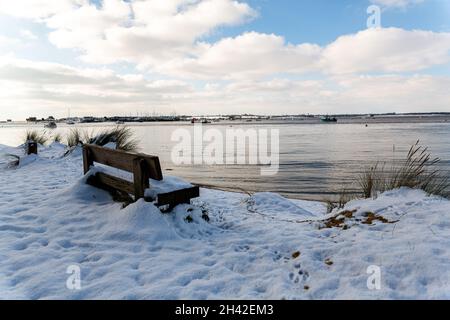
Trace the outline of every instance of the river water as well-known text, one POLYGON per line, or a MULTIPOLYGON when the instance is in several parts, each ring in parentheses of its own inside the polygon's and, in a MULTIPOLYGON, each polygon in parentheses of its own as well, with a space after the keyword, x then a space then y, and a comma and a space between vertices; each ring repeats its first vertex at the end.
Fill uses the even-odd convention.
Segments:
MULTIPOLYGON (((159 155, 164 174, 181 176, 190 182, 251 192, 262 191, 277 192, 293 198, 322 200, 331 197, 345 189, 352 189, 358 176, 364 168, 378 161, 389 163, 394 158, 403 158, 412 144, 419 140, 423 146, 427 146, 434 156, 441 158, 441 169, 450 173, 450 123, 371 123, 368 127, 363 123, 318 124, 253 122, 249 123, 232 122, 207 124, 203 126, 203 131, 214 128, 226 135, 226 129, 277 129, 279 133, 280 164, 278 174, 271 176, 262 176, 259 165, 175 165, 172 160, 172 151, 177 142, 171 139, 175 130, 182 128, 193 134, 194 126, 189 123, 149 123, 129 124, 139 141, 140 151, 148 154, 159 155)), ((31 129, 43 130, 43 124, 0 124, 0 144, 15 146, 21 144, 26 130, 31 129)), ((78 124, 74 126, 59 124, 57 129, 46 131, 51 135, 57 133, 65 134, 71 129, 75 127, 92 132, 97 132, 116 125, 104 123, 100 124, 78 124)))

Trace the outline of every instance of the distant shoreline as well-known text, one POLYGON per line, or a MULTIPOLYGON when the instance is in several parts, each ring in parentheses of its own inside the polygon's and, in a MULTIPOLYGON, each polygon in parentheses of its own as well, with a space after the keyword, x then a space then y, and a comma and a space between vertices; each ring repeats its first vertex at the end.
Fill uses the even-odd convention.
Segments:
MULTIPOLYGON (((235 124, 242 125, 255 125, 259 124, 263 125, 274 124, 272 125, 293 124, 325 124, 329 125, 350 124, 372 124, 395 123, 450 123, 450 113, 446 114, 410 114, 388 115, 363 116, 357 115, 335 115, 339 122, 330 124, 321 122, 320 118, 315 116, 313 117, 275 117, 271 119, 256 119, 216 120, 204 125, 231 125, 235 124)), ((123 121, 127 125, 150 125, 163 124, 167 125, 171 124, 188 125, 192 125, 189 120, 178 120, 152 121, 123 121)), ((31 122, 21 121, 5 122, 1 121, 0 126, 29 125, 40 125, 46 121, 31 122)), ((76 124, 78 125, 106 125, 117 124, 113 121, 96 121, 94 122, 82 122, 76 124)), ((59 124, 64 125, 66 123, 58 121, 59 124)))

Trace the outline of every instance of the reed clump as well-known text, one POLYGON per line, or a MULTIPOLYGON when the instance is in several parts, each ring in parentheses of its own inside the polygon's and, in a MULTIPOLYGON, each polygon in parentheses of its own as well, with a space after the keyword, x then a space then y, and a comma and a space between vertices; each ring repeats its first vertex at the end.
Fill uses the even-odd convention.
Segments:
POLYGON ((133 131, 128 127, 121 127, 117 126, 117 127, 111 129, 107 129, 95 135, 91 134, 85 134, 85 142, 91 144, 102 146, 112 143, 114 144, 116 149, 131 152, 138 150, 138 141, 134 137, 133 131))
POLYGON ((363 198, 369 198, 374 197, 378 194, 386 191, 404 187, 423 190, 429 194, 450 198, 450 183, 448 178, 439 168, 440 158, 433 158, 427 147, 421 146, 418 140, 410 149, 405 159, 399 162, 393 161, 392 167, 388 169, 385 164, 378 163, 365 170, 358 178, 358 182, 363 198))
POLYGON ((54 135, 53 138, 53 142, 61 143, 63 139, 63 137, 61 133, 58 133, 54 135))
POLYGON ((77 128, 73 129, 72 128, 66 138, 68 147, 72 148, 81 145, 83 145, 82 132, 77 128))
POLYGON ((45 132, 43 132, 35 130, 30 130, 26 132, 24 140, 25 140, 24 143, 25 144, 31 141, 43 145, 47 143, 49 139, 48 138, 45 132))
POLYGON ((110 129, 106 129, 98 133, 86 131, 82 131, 77 128, 71 130, 67 137, 67 145, 72 148, 86 144, 93 144, 101 146, 105 146, 109 144, 114 144, 116 150, 121 150, 131 152, 137 151, 139 142, 134 137, 133 131, 128 127, 120 127, 119 126, 110 129))

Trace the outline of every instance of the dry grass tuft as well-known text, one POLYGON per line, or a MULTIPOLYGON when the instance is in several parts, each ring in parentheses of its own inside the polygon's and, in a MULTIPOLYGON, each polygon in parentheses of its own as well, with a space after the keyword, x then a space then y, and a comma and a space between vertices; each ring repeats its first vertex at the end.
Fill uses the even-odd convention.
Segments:
POLYGON ((67 137, 67 145, 71 148, 78 146, 83 144, 82 136, 82 132, 77 128, 73 129, 72 128, 67 137))
POLYGON ((85 136, 85 142, 91 144, 99 145, 100 146, 104 146, 109 143, 113 143, 116 145, 116 149, 131 152, 137 151, 139 142, 135 138, 132 130, 128 127, 122 127, 118 126, 112 129, 108 129, 95 135, 86 133, 85 136))
POLYGON ((46 144, 48 140, 48 138, 46 135, 45 131, 43 132, 42 132, 35 130, 30 130, 26 132, 24 144, 28 143, 30 141, 35 142, 42 145, 46 144))
POLYGON ((61 143, 63 139, 63 138, 62 134, 58 133, 54 135, 53 138, 53 142, 56 142, 61 143))
POLYGON ((133 131, 128 127, 120 127, 118 126, 112 129, 107 129, 99 133, 95 133, 94 131, 82 131, 77 128, 71 130, 67 138, 67 143, 70 148, 66 155, 71 153, 76 146, 81 146, 85 144, 94 144, 100 146, 104 146, 110 143, 114 143, 116 145, 116 149, 131 152, 136 152, 138 149, 138 145, 139 143, 134 137, 133 131))
POLYGON ((348 202, 356 198, 355 194, 350 192, 345 189, 344 189, 338 194, 337 199, 325 199, 324 201, 327 205, 327 212, 330 213, 335 209, 343 209, 348 202))
POLYGON ((403 187, 407 187, 415 189, 421 189, 430 194, 446 197, 450 196, 449 190, 450 184, 448 179, 437 167, 440 161, 440 158, 432 158, 431 154, 426 147, 421 146, 418 140, 410 149, 405 159, 397 163, 393 162, 391 170, 387 170, 385 165, 377 164, 367 169, 357 180, 364 198, 375 197, 378 193, 403 187))

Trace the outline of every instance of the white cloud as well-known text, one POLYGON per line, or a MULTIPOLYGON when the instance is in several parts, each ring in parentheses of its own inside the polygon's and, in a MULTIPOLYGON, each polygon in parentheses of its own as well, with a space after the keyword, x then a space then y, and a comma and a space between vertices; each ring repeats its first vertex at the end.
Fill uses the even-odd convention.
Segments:
POLYGON ((427 75, 402 76, 398 75, 363 76, 346 75, 341 77, 319 80, 291 80, 281 79, 268 81, 240 82, 228 85, 223 91, 226 101, 231 100, 234 105, 241 106, 241 112, 272 113, 278 114, 319 113, 357 113, 386 112, 426 112, 449 111, 450 97, 448 90, 450 83, 450 76, 435 77, 427 75))
POLYGON ((33 41, 38 39, 38 37, 31 31, 27 29, 23 29, 19 31, 21 32, 20 33, 21 37, 27 40, 33 41))
POLYGON ((0 60, 0 93, 3 110, 19 108, 23 106, 30 111, 37 108, 44 109, 54 107, 54 111, 61 111, 63 106, 70 105, 80 112, 109 114, 120 113, 130 108, 146 109, 154 103, 163 104, 164 100, 178 95, 187 94, 193 90, 190 84, 181 81, 165 80, 147 80, 139 75, 119 75, 108 69, 95 69, 77 68, 55 63, 32 61, 3 56, 0 60))
POLYGON ((373 110, 370 112, 385 112, 389 111, 402 112, 420 112, 449 111, 450 96, 446 92, 447 88, 450 84, 450 78, 447 76, 440 76, 421 75, 417 74, 412 76, 389 75, 373 76, 354 76, 342 78, 336 80, 342 90, 336 97, 334 101, 335 105, 343 105, 347 102, 350 112, 368 112, 364 110, 373 110))
POLYGON ((194 54, 188 58, 173 59, 152 68, 160 73, 189 78, 231 79, 252 78, 260 78, 280 73, 293 74, 300 74, 310 72, 320 72, 326 74, 359 73, 385 72, 390 73, 415 72, 434 66, 448 63, 450 59, 450 33, 438 33, 415 30, 411 31, 395 28, 369 29, 350 35, 342 36, 323 48, 317 45, 307 43, 296 45, 285 43, 284 39, 280 36, 251 32, 232 38, 223 39, 214 44, 201 43, 197 47, 194 54))
MULTIPOLYGON (((232 38, 221 39, 214 43, 208 43, 201 39, 221 26, 239 24, 255 16, 255 12, 247 3, 230 0, 169 0, 165 1, 137 0, 127 2, 120 0, 104 0, 99 7, 86 0, 63 0, 57 5, 45 4, 39 0, 25 0, 35 11, 26 8, 21 14, 41 19, 51 30, 49 40, 59 48, 71 48, 80 50, 83 60, 95 64, 111 64, 121 61, 132 62, 142 71, 156 72, 174 77, 202 79, 226 79, 260 78, 283 73, 296 74, 311 72, 328 74, 386 72, 413 72, 449 62, 450 34, 392 28, 382 29, 369 29, 354 34, 342 36, 327 46, 305 43, 294 44, 288 43, 279 35, 248 32, 232 38)), ((405 0, 375 0, 387 6, 400 6, 410 2, 405 0)), ((13 4, 8 12, 12 14, 19 14, 13 4)))
POLYGON ((80 49, 84 52, 83 59, 95 63, 111 63, 119 61, 126 61, 154 66, 164 61, 187 54, 191 49, 196 40, 211 33, 220 26, 239 24, 253 17, 256 13, 247 4, 229 0, 204 0, 200 1, 186 0, 154 1, 149 0, 126 2, 119 0, 105 0, 101 8, 87 4, 76 9, 57 14, 46 20, 49 28, 56 30, 50 33, 50 41, 60 48, 75 48, 80 49))
POLYGON ((197 53, 195 57, 176 60, 160 65, 156 70, 162 73, 168 73, 176 76, 233 79, 238 78, 256 78, 278 73, 301 73, 316 70, 321 50, 319 46, 311 44, 304 44, 298 45, 286 44, 284 38, 280 36, 251 32, 232 38, 225 38, 214 44, 201 43, 197 47, 197 53))
POLYGON ((21 18, 26 18, 38 20, 63 12, 72 10, 75 7, 84 3, 88 3, 88 0, 59 0, 55 1, 41 0, 22 0, 18 1, 4 0, 0 0, 0 13, 1 13, 21 18))
MULTIPOLYGON (((450 100, 448 93, 450 78, 423 75, 405 76, 405 72, 417 72, 450 62, 450 33, 443 33, 393 28, 364 30, 354 34, 341 36, 331 43, 323 46, 307 43, 289 43, 281 35, 247 32, 237 36, 220 39, 214 43, 206 42, 205 37, 222 26, 239 24, 255 16, 255 11, 243 2, 228 0, 172 0, 168 1, 138 0, 128 2, 119 0, 105 0, 101 6, 95 6, 87 0, 27 1, 25 6, 0 0, 0 12, 44 23, 51 31, 48 39, 58 47, 78 49, 84 60, 96 65, 127 61, 138 68, 139 74, 118 74, 110 69, 95 67, 88 69, 47 62, 37 62, 0 57, 0 83, 1 109, 22 109, 21 114, 28 116, 31 110, 44 110, 48 113, 61 109, 64 117, 68 105, 78 114, 118 114, 132 110, 148 111, 155 107, 175 108, 179 113, 306 113, 317 113, 395 111, 448 111, 450 100), (308 73, 314 73, 314 80, 291 80, 298 75, 306 79, 308 73), (152 73, 152 79, 161 73, 163 80, 147 80, 147 72, 152 73), (204 86, 202 81, 192 82, 199 79, 209 81, 204 86)), ((10 49, 18 40, 0 37, 0 47, 10 49)), ((387 6, 402 7, 405 1, 378 0, 387 6)), ((20 34, 31 39, 33 34, 24 29, 20 34)))
POLYGON ((385 8, 404 8, 408 6, 420 3, 426 1, 424 0, 372 0, 370 1, 374 4, 379 5, 385 8))
POLYGON ((0 36, 0 48, 4 47, 5 48, 15 45, 19 44, 20 42, 16 39, 15 39, 1 35, 0 36))
POLYGON ((1 107, 7 117, 9 111, 24 118, 31 115, 53 114, 60 117, 65 116, 69 105, 73 114, 84 115, 94 114, 101 115, 127 114, 137 112, 150 113, 155 108, 162 113, 169 113, 175 110, 180 114, 253 113, 265 114, 296 113, 361 113, 394 111, 399 112, 428 111, 447 111, 450 104, 448 89, 450 85, 450 77, 436 77, 424 75, 405 76, 397 75, 366 76, 342 75, 326 79, 312 80, 293 80, 278 78, 267 80, 237 80, 229 83, 211 82, 203 86, 193 86, 186 82, 177 80, 147 80, 141 75, 118 75, 110 69, 82 69, 54 63, 32 61, 1 57, 0 61, 0 95, 1 107))
POLYGON ((356 34, 339 37, 336 41, 327 46, 323 52, 322 62, 324 70, 334 73, 354 73, 377 72, 396 72, 419 71, 435 65, 440 65, 450 62, 450 33, 437 33, 426 31, 407 31, 402 29, 392 28, 386 29, 370 29, 359 32, 356 34))

